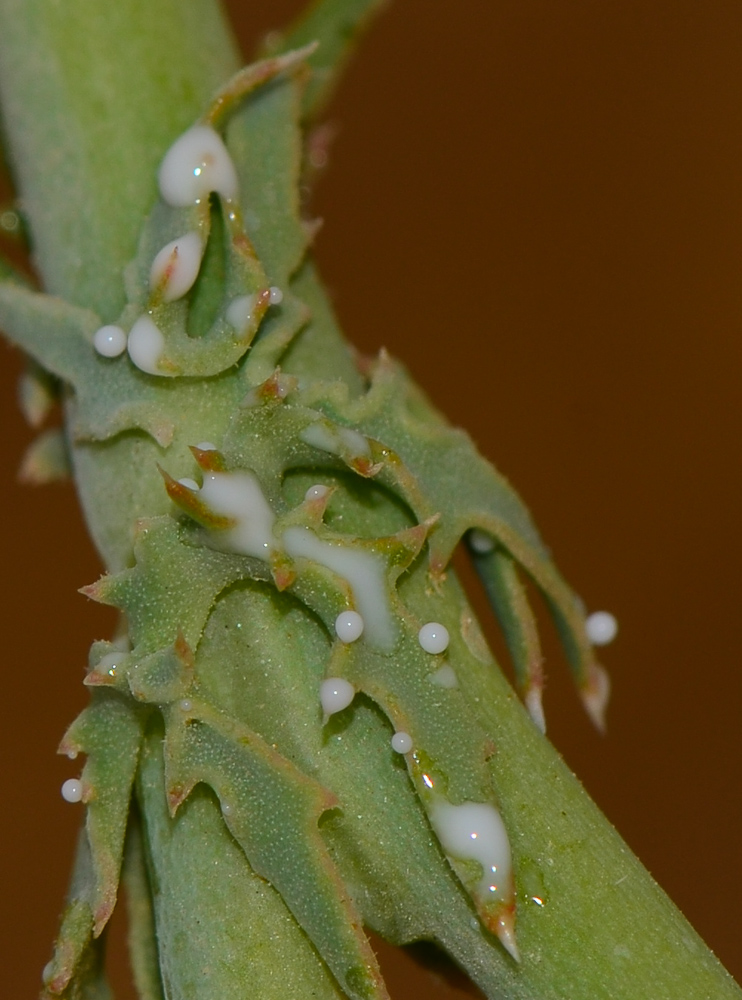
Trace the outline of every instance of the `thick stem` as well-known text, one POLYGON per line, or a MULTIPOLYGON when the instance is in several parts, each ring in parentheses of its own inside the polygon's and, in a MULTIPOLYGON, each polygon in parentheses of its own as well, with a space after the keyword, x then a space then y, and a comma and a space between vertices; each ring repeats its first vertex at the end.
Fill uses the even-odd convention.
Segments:
MULTIPOLYGON (((177 4, 168 0, 124 0, 112 7, 69 0, 62 6, 47 0, 0 0, 0 76, 7 141, 32 234, 36 261, 46 290, 114 319, 124 303, 122 272, 133 255, 141 221, 153 201, 155 168, 167 144, 202 111, 208 97, 238 64, 218 7, 208 2, 177 4)), ((740 992, 669 901, 640 866, 524 714, 502 678, 488 666, 474 681, 487 723, 496 740, 498 791, 513 839, 519 882, 523 962, 517 967, 501 953, 503 995, 515 997, 664 998, 740 997, 740 992)))

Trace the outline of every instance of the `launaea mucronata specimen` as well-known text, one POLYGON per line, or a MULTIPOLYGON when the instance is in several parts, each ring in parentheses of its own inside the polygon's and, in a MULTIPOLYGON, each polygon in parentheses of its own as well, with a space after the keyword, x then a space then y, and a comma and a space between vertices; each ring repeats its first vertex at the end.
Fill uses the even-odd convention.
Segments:
MULTIPOLYGON (((430 939, 445 949, 489 997, 629 997, 656 980, 656 940, 673 941, 676 952, 661 997, 718 975, 717 967, 581 791, 544 739, 540 644, 524 581, 540 591, 553 616, 585 707, 601 726, 609 687, 592 649, 610 633, 608 618, 586 621, 581 603, 560 575, 519 497, 462 432, 451 427, 388 352, 361 359, 343 341, 311 259, 312 224, 301 215, 304 138, 349 38, 373 2, 320 2, 275 52, 230 76, 190 122, 172 114, 142 190, 150 192, 133 257, 111 280, 123 295, 41 263, 48 291, 40 292, 9 273, 0 286, 0 325, 31 357, 29 396, 49 387, 65 402, 65 432, 39 439, 28 462, 38 481, 59 473, 68 461, 107 573, 83 592, 121 612, 121 628, 113 640, 93 643, 86 680, 91 702, 63 737, 61 752, 87 763, 63 788, 66 799, 84 803, 86 816, 59 938, 43 979, 46 998, 105 997, 102 945, 122 870, 132 901, 132 962, 139 991, 147 999, 387 997, 364 924, 397 944, 430 939), (466 544, 505 633, 524 709, 497 668, 450 565, 454 549, 466 544)), ((175 100, 158 63, 140 103, 175 100)), ((112 59, 136 64, 104 17, 97 27, 112 59)), ((186 16, 154 4, 165 24, 186 16)))

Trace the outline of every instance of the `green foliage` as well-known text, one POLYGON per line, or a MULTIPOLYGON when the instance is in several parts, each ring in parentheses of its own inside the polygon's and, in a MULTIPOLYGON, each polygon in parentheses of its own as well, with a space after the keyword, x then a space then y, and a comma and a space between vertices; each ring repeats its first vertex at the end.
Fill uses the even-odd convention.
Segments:
MULTIPOLYGON (((113 60, 112 32, 123 32, 120 65, 135 52, 146 85, 121 112, 127 139, 124 172, 104 180, 102 162, 120 138, 100 133, 98 102, 79 91, 79 55, 64 54, 40 88, 55 110, 58 79, 72 80, 64 121, 76 137, 59 188, 28 165, 28 149, 53 140, 61 123, 25 125, 20 48, 37 35, 38 52, 69 45, 73 26, 37 0, 23 14, 8 0, 0 10, 17 18, 7 44, 6 112, 27 197, 47 292, 37 292, 7 273, 0 284, 0 325, 34 359, 24 397, 35 420, 61 384, 67 400, 66 442, 46 439, 32 455, 36 479, 56 474, 68 449, 91 529, 108 571, 84 593, 121 611, 122 630, 115 642, 93 644, 87 678, 92 702, 67 732, 61 751, 88 756, 81 780, 87 817, 55 955, 45 974, 45 996, 87 1000, 108 995, 101 966, 101 934, 114 906, 122 861, 131 900, 133 967, 145 1000, 221 1000, 224 996, 384 998, 387 994, 362 924, 401 944, 426 938, 442 945, 491 998, 738 996, 738 992, 590 802, 542 736, 540 651, 522 574, 540 590, 554 616, 584 702, 599 723, 607 691, 586 635, 581 603, 561 578, 518 496, 461 431, 450 428, 398 364, 383 353, 373 361, 356 359, 342 339, 308 253, 313 227, 302 219, 303 127, 325 100, 359 24, 377 3, 321 1, 266 59, 222 82, 232 58, 217 11, 183 14, 163 1, 156 7, 164 37, 190 64, 171 77, 152 66, 153 48, 133 0, 109 27, 96 15, 89 29, 113 60), (155 166, 217 80, 222 85, 197 122, 222 130, 241 192, 178 207, 155 195, 155 166), (467 540, 506 635, 530 718, 498 671, 449 563, 461 539, 467 540), (474 855, 447 845, 438 810, 475 802, 506 823, 494 893, 474 855), (167 299, 167 278, 151 279, 151 263, 163 245, 194 232, 205 250, 200 276, 187 292, 167 299), (97 328, 114 320, 128 334, 142 316, 157 324, 162 343, 149 363, 99 355, 92 344, 97 328), (326 677, 348 681, 356 695, 341 711, 322 711, 319 688, 326 677), (451 640, 444 654, 425 651, 417 636, 428 621, 445 625, 451 640), (362 610, 366 631, 355 641, 342 640, 335 619, 349 610, 362 610), (104 203, 134 171, 131 191, 107 217, 104 203), (92 219, 53 205, 74 189, 92 219), (410 734, 412 749, 397 754, 389 744, 393 733, 410 734), (89 192, 66 172, 80 161, 89 192), (73 238, 83 270, 62 249, 73 238), (202 24, 207 42, 195 57, 202 24)), ((124 99, 109 66, 101 87, 124 99)))

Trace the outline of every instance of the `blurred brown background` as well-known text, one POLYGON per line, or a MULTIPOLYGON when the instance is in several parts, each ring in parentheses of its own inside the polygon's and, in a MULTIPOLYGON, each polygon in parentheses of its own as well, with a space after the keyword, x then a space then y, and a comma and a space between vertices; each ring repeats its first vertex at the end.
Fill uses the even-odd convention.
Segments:
MULTIPOLYGON (((728 0, 605 3, 569 0, 397 0, 368 36, 330 113, 340 130, 313 208, 326 222, 316 250, 348 336, 367 353, 384 345, 404 360, 452 420, 464 426, 525 496, 561 568, 592 609, 607 607, 620 618, 620 637, 603 657, 615 683, 607 738, 594 733, 577 705, 555 643, 549 639, 547 718, 551 737, 622 834, 729 969, 742 978, 739 926, 742 749, 739 591, 742 405, 740 398, 742 291, 742 5, 728 0)), ((14 405, 18 357, 3 351, 4 504, 2 789, 5 803, 0 876, 6 996, 34 997, 54 933, 80 812, 60 799, 58 787, 75 769, 53 752, 66 725, 86 700, 80 679, 90 639, 107 635, 111 619, 75 591, 100 573, 67 486, 31 490, 15 485, 14 472, 30 436, 14 405)), ((299 0, 235 3, 244 50, 300 8, 299 0)), ((420 986, 400 988, 399 996, 434 996, 420 986)))

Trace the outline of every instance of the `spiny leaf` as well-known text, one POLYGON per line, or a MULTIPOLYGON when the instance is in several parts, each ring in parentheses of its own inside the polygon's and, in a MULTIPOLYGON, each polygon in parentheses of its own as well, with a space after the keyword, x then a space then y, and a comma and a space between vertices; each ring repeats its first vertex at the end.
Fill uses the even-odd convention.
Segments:
POLYGON ((303 116, 308 119, 320 114, 332 94, 360 35, 371 19, 385 4, 387 0, 316 0, 284 34, 270 37, 271 49, 286 51, 316 39, 320 44, 309 60, 313 73, 303 101, 303 116))
POLYGON ((35 485, 39 485, 69 478, 71 471, 68 449, 63 431, 59 428, 53 428, 40 433, 26 451, 19 470, 19 478, 24 482, 35 485))
POLYGON ((163 730, 155 726, 146 742, 138 783, 148 864, 153 892, 159 966, 169 1000, 221 1000, 232 995, 237 983, 243 996, 272 1000, 309 996, 322 1000, 343 1000, 345 995, 275 888, 251 869, 244 852, 227 828, 213 792, 203 783, 197 786, 172 819, 169 815, 164 781, 163 730), (214 927, 219 927, 219 938, 214 938, 214 927))
POLYGON ((320 838, 317 825, 320 814, 335 804, 332 796, 300 772, 254 734, 196 701, 190 709, 174 708, 167 718, 165 759, 171 809, 181 804, 198 782, 205 781, 219 796, 225 821, 256 872, 275 886, 348 995, 356 1000, 387 997, 376 962, 356 914, 320 838))
POLYGON ((135 709, 115 693, 101 690, 94 693, 91 703, 70 726, 60 746, 60 752, 72 757, 84 752, 88 759, 82 774, 83 800, 87 805, 86 827, 95 887, 86 887, 86 899, 93 913, 93 936, 100 935, 115 905, 130 798, 142 737, 142 718, 135 709))

